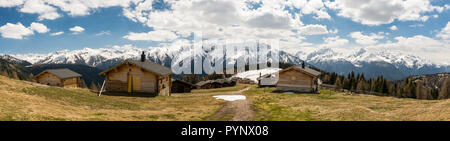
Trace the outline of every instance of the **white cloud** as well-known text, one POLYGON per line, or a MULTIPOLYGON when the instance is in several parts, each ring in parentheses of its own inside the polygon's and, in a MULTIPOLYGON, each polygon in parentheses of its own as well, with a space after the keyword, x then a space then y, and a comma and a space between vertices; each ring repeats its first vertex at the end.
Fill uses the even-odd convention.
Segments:
POLYGON ((74 16, 83 16, 91 14, 91 11, 94 9, 110 7, 117 6, 127 7, 129 5, 130 1, 131 0, 64 0, 45 0, 47 3, 55 6, 59 8, 63 11, 68 13, 69 15, 74 16))
POLYGON ((382 35, 378 35, 373 33, 369 35, 365 35, 360 32, 353 32, 348 35, 353 38, 354 38, 357 43, 364 45, 370 45, 378 43, 378 39, 382 39, 385 37, 382 35))
POLYGON ((326 6, 337 11, 339 16, 341 16, 349 18, 356 22, 368 25, 374 25, 387 24, 391 23, 396 19, 402 21, 427 21, 430 16, 423 14, 425 13, 434 11, 441 12, 445 8, 441 7, 432 5, 429 0, 369 0, 365 1, 357 0, 337 0, 333 2, 326 2, 326 6))
POLYGON ((78 34, 84 31, 85 29, 83 27, 77 26, 75 26, 69 29, 69 30, 73 32, 73 34, 78 34))
POLYGON ((165 42, 174 40, 178 38, 178 36, 174 33, 170 31, 160 30, 156 31, 151 31, 147 33, 137 33, 131 32, 127 35, 122 37, 131 40, 135 40, 152 41, 165 42))
POLYGON ((445 40, 450 40, 450 23, 449 21, 443 29, 442 27, 442 30, 435 36, 438 37, 445 40))
POLYGON ((309 35, 314 35, 327 34, 330 32, 327 30, 327 26, 323 25, 315 24, 311 24, 300 28, 299 31, 300 34, 309 35))
POLYGON ((332 37, 328 37, 324 38, 324 43, 319 46, 321 47, 341 47, 349 43, 350 42, 346 39, 340 38, 339 36, 336 36, 332 37))
POLYGON ((24 2, 24 0, 0 0, 0 7, 14 7, 20 5, 22 5, 24 2))
POLYGON ((33 22, 32 24, 31 22, 30 29, 31 29, 39 33, 46 33, 50 31, 44 24, 33 22))
POLYGON ((111 34, 110 31, 102 31, 99 33, 95 34, 95 36, 97 36, 110 35, 111 34))
POLYGON ((23 5, 20 9, 19 11, 25 13, 36 14, 40 15, 38 17, 39 20, 49 19, 47 20, 53 20, 62 16, 58 14, 56 8, 45 3, 44 1, 40 0, 26 0, 23 5))
POLYGON ((333 29, 335 30, 330 30, 329 33, 336 34, 338 33, 338 29, 333 29))
POLYGON ((306 14, 315 14, 314 18, 317 19, 331 19, 331 17, 326 11, 325 3, 321 0, 308 0, 310 1, 304 0, 293 0, 286 2, 288 3, 287 5, 291 7, 296 7, 294 8, 300 9, 301 13, 306 14))
POLYGON ((53 20, 58 18, 62 16, 62 14, 58 13, 58 9, 63 12, 67 12, 68 15, 73 16, 82 16, 89 15, 95 9, 111 7, 115 6, 128 7, 131 1, 142 1, 140 0, 0 0, 0 7, 18 7, 19 12, 27 13, 32 14, 38 14, 38 20, 53 20))
POLYGON ((2 37, 6 38, 17 39, 22 39, 27 36, 32 35, 34 34, 33 30, 24 26, 19 22, 20 23, 15 24, 7 23, 7 24, 0 27, 0 32, 2 36, 2 37))
POLYGON ((51 33, 50 36, 56 36, 64 34, 64 32, 60 31, 59 32, 51 33))
MULTIPOLYGON (((331 17, 327 12, 326 6, 322 0, 299 0, 279 1, 269 0, 253 1, 261 4, 261 6, 255 9, 248 8, 248 0, 233 1, 231 0, 214 0, 216 1, 203 0, 164 1, 170 5, 170 10, 157 10, 152 8, 153 0, 26 0, 13 0, 15 1, 0 2, 0 7, 16 7, 20 12, 33 14, 37 14, 39 20, 51 20, 56 19, 66 14, 70 16, 83 16, 91 14, 97 9, 115 6, 122 7, 124 16, 135 22, 141 23, 158 31, 162 30, 171 31, 182 37, 186 37, 194 33, 202 33, 204 38, 227 38, 250 39, 283 39, 295 34, 294 30, 300 30, 302 27, 308 29, 309 27, 303 27, 303 23, 300 19, 302 16, 312 14, 316 20, 327 19, 331 19, 331 17), (287 10, 294 8, 300 10, 294 12, 287 10)), ((307 34, 337 33, 337 29, 330 31, 324 29, 314 33, 304 32, 307 34)), ((73 32, 76 34, 80 32, 73 32)))
POLYGON ((421 24, 412 24, 414 25, 409 25, 409 27, 414 27, 412 28, 417 27, 423 27, 425 25, 421 24))
POLYGON ((279 43, 280 49, 282 49, 286 51, 290 51, 295 52, 298 48, 299 47, 311 46, 314 44, 305 42, 303 40, 307 38, 300 36, 289 36, 280 40, 279 43))
POLYGON ((378 50, 382 49, 402 52, 406 54, 409 54, 416 55, 431 61, 435 63, 441 64, 443 63, 450 64, 450 57, 447 52, 450 52, 450 48, 448 48, 450 44, 440 40, 436 40, 422 35, 415 35, 417 36, 409 37, 405 37, 399 36, 394 39, 398 42, 386 43, 380 44, 368 47, 369 48, 378 50))
POLYGON ((6 38, 19 39, 24 39, 24 37, 31 35, 33 35, 35 30, 38 33, 46 33, 50 31, 50 29, 49 29, 43 24, 35 22, 32 22, 29 27, 26 27, 19 22, 17 24, 7 23, 7 24, 0 27, 0 32, 2 36, 2 37, 6 38))
POLYGON ((275 15, 271 13, 265 13, 265 14, 257 16, 253 18, 252 18, 248 21, 248 25, 252 27, 263 28, 282 29, 289 29, 290 27, 289 22, 290 18, 285 16, 281 16, 275 15))
MULTIPOLYGON (((161 30, 172 31, 182 37, 188 37, 191 33, 202 34, 203 38, 214 39, 284 39, 296 33, 291 31, 299 30, 303 25, 300 19, 302 13, 289 12, 285 7, 294 7, 293 2, 281 1, 275 1, 265 0, 261 1, 261 6, 255 9, 249 9, 248 4, 244 1, 234 1, 218 0, 214 1, 204 0, 194 0, 190 1, 167 1, 171 6, 171 10, 167 10, 163 11, 153 10, 148 2, 137 1, 134 6, 124 8, 123 13, 126 17, 133 21, 142 23, 157 30, 161 30)), ((316 12, 308 12, 317 16, 316 12)))
POLYGON ((399 29, 397 27, 397 26, 394 25, 389 28, 394 31, 399 29))

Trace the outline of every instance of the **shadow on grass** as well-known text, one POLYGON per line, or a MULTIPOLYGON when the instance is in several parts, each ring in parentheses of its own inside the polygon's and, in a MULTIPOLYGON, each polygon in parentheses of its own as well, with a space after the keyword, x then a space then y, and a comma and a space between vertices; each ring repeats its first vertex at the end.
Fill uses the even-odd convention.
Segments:
POLYGON ((118 96, 131 97, 155 97, 159 95, 156 93, 151 93, 135 92, 130 93, 124 92, 104 92, 100 95, 114 96, 118 96))
POLYGON ((270 92, 272 93, 287 94, 320 94, 317 92, 306 92, 292 91, 288 91, 278 90, 274 90, 270 92))

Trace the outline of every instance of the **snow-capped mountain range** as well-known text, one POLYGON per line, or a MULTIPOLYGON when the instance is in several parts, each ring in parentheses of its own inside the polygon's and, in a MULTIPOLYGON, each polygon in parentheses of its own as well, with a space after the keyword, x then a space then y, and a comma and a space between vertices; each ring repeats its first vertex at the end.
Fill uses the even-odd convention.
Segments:
MULTIPOLYGON (((400 79, 412 75, 430 74, 444 72, 450 72, 449 65, 444 63, 439 64, 431 62, 417 56, 384 50, 380 50, 376 51, 363 49, 358 49, 354 51, 341 51, 337 49, 329 48, 320 48, 312 51, 300 51, 296 53, 289 53, 282 51, 279 52, 280 62, 289 63, 299 65, 304 60, 309 64, 329 72, 335 72, 345 75, 352 71, 370 76, 375 76, 382 75, 389 79, 394 80, 400 79)), ((148 59, 166 66, 170 68, 172 61, 178 62, 182 59, 190 55, 190 50, 195 49, 195 56, 203 58, 212 57, 218 59, 222 59, 216 57, 219 52, 216 45, 211 44, 209 45, 204 45, 204 48, 194 48, 190 46, 155 47, 145 48, 139 48, 129 45, 121 46, 116 46, 109 48, 102 48, 96 49, 86 48, 78 50, 64 50, 46 54, 28 54, 6 55, 0 55, 1 56, 9 56, 9 59, 25 60, 35 65, 38 64, 83 64, 103 69, 110 67, 125 60, 134 59, 139 59, 142 51, 145 51, 148 59)), ((228 56, 226 62, 231 63, 235 63, 236 58, 243 57, 247 60, 251 57, 257 56, 256 51, 248 51, 249 55, 239 52, 228 56)), ((270 50, 265 53, 269 54, 271 50, 270 50)))
POLYGON ((442 63, 435 63, 421 57, 388 50, 371 50, 360 48, 353 51, 340 51, 339 49, 321 48, 316 50, 307 52, 299 51, 294 55, 297 56, 301 59, 317 67, 330 72, 336 72, 345 75, 352 71, 359 73, 365 73, 365 75, 374 76, 382 75, 387 78, 393 80, 401 79, 408 76, 413 75, 431 74, 450 71, 450 66, 443 61, 442 63))
POLYGON ((29 62, 25 60, 19 59, 10 55, 3 54, 5 55, 0 54, 0 59, 8 61, 10 63, 19 64, 25 66, 31 65, 31 63, 29 63, 29 62))
POLYGON ((428 60, 416 56, 390 51, 385 50, 369 51, 365 49, 360 48, 354 52, 341 52, 334 50, 330 48, 321 48, 309 53, 306 53, 302 51, 297 52, 296 55, 301 59, 314 62, 322 62, 344 60, 350 62, 357 67, 362 67, 361 64, 365 62, 384 62, 395 65, 396 67, 400 67, 405 66, 409 68, 419 68, 423 67, 427 65, 446 66, 446 64, 434 64, 428 60))
MULTIPOLYGON (((64 50, 46 54, 18 54, 13 56, 34 64, 83 64, 104 69, 108 68, 116 64, 125 60, 135 60, 139 59, 142 51, 146 52, 147 59, 164 65, 170 67, 173 61, 179 62, 185 58, 191 56, 191 51, 195 49, 195 57, 199 57, 203 59, 207 57, 212 57, 216 59, 222 59, 219 55, 221 50, 217 50, 215 45, 211 45, 201 48, 197 48, 190 46, 166 47, 153 47, 145 49, 134 47, 130 45, 121 46, 117 46, 110 48, 102 48, 96 49, 86 48, 78 50, 64 50)), ((238 58, 242 57, 246 60, 253 56, 257 56, 257 51, 248 51, 249 55, 242 52, 236 52, 228 56, 226 62, 234 64, 238 58)), ((279 52, 280 57, 280 61, 289 63, 298 64, 302 61, 299 58, 285 52, 279 52)), ((270 54, 271 49, 264 53, 270 54)), ((226 50, 223 50, 222 54, 226 54, 226 50)))

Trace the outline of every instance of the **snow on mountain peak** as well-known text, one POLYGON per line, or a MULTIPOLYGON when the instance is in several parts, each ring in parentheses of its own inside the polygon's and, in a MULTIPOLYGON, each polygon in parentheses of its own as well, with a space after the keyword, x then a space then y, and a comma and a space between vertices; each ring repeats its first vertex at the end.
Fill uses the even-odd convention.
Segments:
POLYGON ((379 62, 385 62, 393 65, 397 67, 403 65, 409 68, 416 68, 418 69, 426 65, 434 65, 439 66, 439 64, 434 64, 427 60, 420 57, 393 51, 383 50, 371 50, 362 48, 356 49, 352 52, 345 52, 332 48, 320 48, 308 54, 302 51, 297 52, 296 56, 303 58, 309 62, 316 62, 339 61, 346 61, 350 62, 357 67, 362 67, 362 63, 379 62))
MULTIPOLYGON (((178 62, 191 55, 191 51, 196 52, 195 57, 205 57, 209 56, 217 58, 220 52, 216 48, 222 45, 208 44, 204 44, 202 48, 198 48, 188 45, 141 48, 136 47, 132 45, 114 46, 107 48, 101 48, 95 49, 87 47, 79 50, 62 50, 47 54, 22 54, 12 55, 12 56, 29 62, 33 64, 84 64, 92 66, 97 66, 103 63, 107 63, 104 67, 108 67, 116 62, 131 59, 138 59, 142 51, 146 52, 148 59, 152 60, 158 63, 169 65, 173 61, 178 62)), ((313 49, 306 49, 299 51, 294 55, 282 51, 279 52, 280 58, 280 62, 296 64, 300 64, 304 60, 311 64, 324 63, 330 63, 338 61, 342 61, 351 63, 356 67, 364 67, 364 64, 375 62, 383 62, 391 64, 398 68, 402 68, 419 69, 425 66, 435 66, 439 67, 440 65, 447 66, 444 64, 437 64, 433 63, 428 60, 416 56, 388 50, 364 48, 359 48, 351 50, 346 50, 335 48, 317 48, 313 49)), ((243 56, 246 59, 251 56, 257 56, 255 51, 249 50, 248 54, 240 52, 227 56, 227 62, 234 62, 233 60, 243 56)), ((244 46, 242 45, 236 44, 235 46, 244 46)), ((263 44, 259 46, 268 46, 263 44)), ((268 53, 274 50, 269 50, 268 53)))

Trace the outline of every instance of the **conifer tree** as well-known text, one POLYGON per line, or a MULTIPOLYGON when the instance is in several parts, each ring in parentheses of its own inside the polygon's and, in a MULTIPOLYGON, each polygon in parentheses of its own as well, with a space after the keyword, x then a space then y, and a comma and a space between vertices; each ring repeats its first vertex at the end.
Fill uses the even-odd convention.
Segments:
POLYGON ((441 87, 439 94, 438 99, 446 99, 450 98, 450 80, 448 76, 447 79, 446 77, 441 87))

